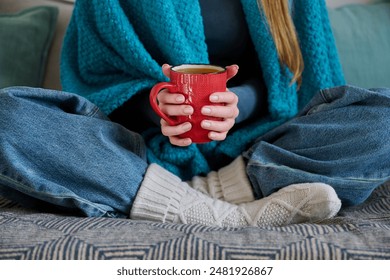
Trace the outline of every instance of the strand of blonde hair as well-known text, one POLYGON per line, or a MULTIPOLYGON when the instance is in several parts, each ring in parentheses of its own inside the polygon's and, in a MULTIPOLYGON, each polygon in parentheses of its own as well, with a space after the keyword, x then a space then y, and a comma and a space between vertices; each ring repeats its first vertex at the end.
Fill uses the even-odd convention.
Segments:
POLYGON ((297 82, 300 86, 302 79, 302 75, 304 64, 297 33, 290 13, 289 4, 289 0, 257 0, 258 4, 263 10, 269 25, 270 31, 274 41, 278 55, 280 63, 285 65, 289 68, 293 75, 291 83, 297 82))

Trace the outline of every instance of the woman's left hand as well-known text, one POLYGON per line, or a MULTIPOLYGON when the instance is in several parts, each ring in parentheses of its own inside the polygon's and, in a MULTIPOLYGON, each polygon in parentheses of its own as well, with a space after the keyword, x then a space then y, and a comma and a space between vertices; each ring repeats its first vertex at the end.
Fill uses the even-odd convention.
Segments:
POLYGON ((237 95, 232 92, 228 90, 224 92, 216 92, 210 95, 210 100, 214 105, 209 105, 205 106, 201 109, 201 113, 206 116, 219 118, 222 120, 215 120, 207 119, 202 121, 201 125, 203 129, 210 130, 208 135, 211 140, 221 141, 225 139, 229 131, 234 125, 239 112, 237 105, 238 103, 238 99, 237 95))

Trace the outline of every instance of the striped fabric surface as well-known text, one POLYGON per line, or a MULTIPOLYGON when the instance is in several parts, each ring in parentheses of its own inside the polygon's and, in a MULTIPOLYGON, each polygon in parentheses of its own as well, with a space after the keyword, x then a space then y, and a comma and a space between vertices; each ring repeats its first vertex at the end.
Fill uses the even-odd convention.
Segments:
POLYGON ((23 208, 5 199, 0 199, 0 259, 25 259, 34 260, 51 259, 56 260, 73 259, 162 259, 177 260, 188 259, 197 260, 212 259, 216 260, 233 259, 295 259, 390 259, 390 184, 386 184, 374 191, 370 199, 361 205, 343 209, 336 218, 317 224, 302 224, 280 227, 258 228, 236 228, 228 229, 195 225, 164 224, 145 221, 136 221, 123 219, 74 217, 50 213, 41 213, 23 208))

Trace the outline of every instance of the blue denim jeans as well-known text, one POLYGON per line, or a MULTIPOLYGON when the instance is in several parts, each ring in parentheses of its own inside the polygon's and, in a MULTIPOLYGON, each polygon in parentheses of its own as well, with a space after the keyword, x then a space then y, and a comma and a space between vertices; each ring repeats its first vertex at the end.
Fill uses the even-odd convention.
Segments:
MULTIPOLYGON (((63 92, 23 87, 0 89, 0 195, 31 207, 92 216, 127 217, 147 168, 145 144, 140 136, 109 120, 96 106, 80 96, 63 92)), ((324 182, 333 186, 345 204, 358 204, 368 197, 374 188, 389 179, 390 162, 389 158, 390 146, 389 138, 390 130, 390 90, 370 90, 347 87, 341 87, 319 92, 299 116, 261 137, 245 154, 248 163, 247 171, 258 199, 290 184, 305 182, 324 182)))
POLYGON ((18 201, 27 206, 52 209, 53 205, 61 211, 90 216, 102 216, 123 217, 129 214, 131 205, 142 180, 147 167, 144 142, 140 135, 129 131, 117 124, 110 121, 100 112, 96 106, 85 99, 72 94, 47 90, 19 87, 0 90, 0 195, 18 201))
POLYGON ((363 202, 375 188, 390 179, 390 89, 376 89, 368 90, 346 86, 321 90, 300 113, 297 117, 259 138, 245 154, 247 161, 247 172, 258 199, 266 196, 280 188, 294 183, 311 182, 320 182, 329 184, 334 188, 344 205, 353 205, 363 202))

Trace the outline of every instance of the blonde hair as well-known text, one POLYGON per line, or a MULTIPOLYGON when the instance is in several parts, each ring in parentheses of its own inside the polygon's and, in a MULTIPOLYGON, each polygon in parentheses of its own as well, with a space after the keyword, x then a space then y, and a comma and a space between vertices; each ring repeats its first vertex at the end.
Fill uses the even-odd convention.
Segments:
POLYGON ((299 86, 301 83, 304 64, 296 30, 289 9, 289 0, 257 0, 258 4, 262 8, 267 19, 271 34, 275 43, 280 63, 285 65, 289 68, 293 75, 291 83, 297 82, 299 86))

